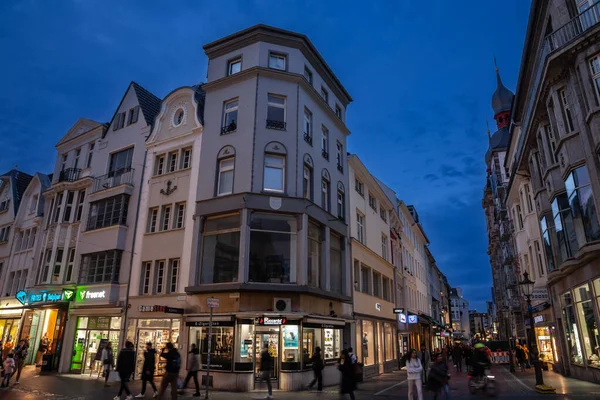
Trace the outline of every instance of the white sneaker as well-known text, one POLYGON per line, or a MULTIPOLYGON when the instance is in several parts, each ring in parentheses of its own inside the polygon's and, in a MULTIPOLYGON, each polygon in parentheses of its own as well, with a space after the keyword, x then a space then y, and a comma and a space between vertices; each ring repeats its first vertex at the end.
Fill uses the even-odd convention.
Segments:
POLYGON ((15 385, 20 383, 18 382, 20 381, 17 381, 16 380, 15 385))
POLYGON ((159 394, 156 390, 153 395, 153 398, 157 398, 159 394))
POLYGON ((121 400, 120 397, 121 396, 116 396, 112 399, 115 400, 121 400))
POLYGON ((134 397, 137 398, 143 398, 144 396, 144 394, 140 394, 142 393, 139 394, 134 397))
POLYGON ((134 396, 133 398, 133 395, 128 395, 126 398, 126 400, 133 400, 134 396))

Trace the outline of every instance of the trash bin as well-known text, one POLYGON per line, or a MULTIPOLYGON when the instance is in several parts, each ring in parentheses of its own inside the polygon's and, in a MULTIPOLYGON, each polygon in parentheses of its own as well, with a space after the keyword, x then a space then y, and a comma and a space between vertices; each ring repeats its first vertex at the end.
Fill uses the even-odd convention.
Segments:
POLYGON ((41 371, 44 372, 50 372, 52 369, 53 354, 45 354, 42 356, 42 360, 41 371))

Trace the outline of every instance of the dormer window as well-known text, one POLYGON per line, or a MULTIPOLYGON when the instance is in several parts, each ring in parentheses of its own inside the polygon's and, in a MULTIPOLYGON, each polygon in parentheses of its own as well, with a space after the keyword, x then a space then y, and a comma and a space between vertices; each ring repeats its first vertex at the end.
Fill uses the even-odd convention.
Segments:
POLYGON ((286 70, 286 64, 287 58, 285 55, 276 53, 270 53, 269 56, 269 68, 271 68, 281 70, 286 70))

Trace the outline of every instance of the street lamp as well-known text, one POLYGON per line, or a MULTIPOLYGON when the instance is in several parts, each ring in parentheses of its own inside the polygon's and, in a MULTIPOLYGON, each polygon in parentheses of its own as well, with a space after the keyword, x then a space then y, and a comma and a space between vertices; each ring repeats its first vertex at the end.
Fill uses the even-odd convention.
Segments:
POLYGON ((509 354, 510 372, 515 372, 514 360, 513 359, 513 352, 511 339, 510 334, 511 329, 509 326, 510 310, 507 306, 501 310, 503 316, 505 320, 505 325, 508 343, 509 345, 509 354))
POLYGON ((536 386, 540 385, 544 385, 541 363, 540 363, 536 337, 535 335, 531 301, 531 297, 534 287, 534 281, 530 280, 528 272, 523 272, 523 280, 519 282, 519 287, 521 288, 522 294, 526 297, 528 309, 528 315, 530 323, 530 329, 528 337, 531 359, 535 369, 536 381, 536 386))

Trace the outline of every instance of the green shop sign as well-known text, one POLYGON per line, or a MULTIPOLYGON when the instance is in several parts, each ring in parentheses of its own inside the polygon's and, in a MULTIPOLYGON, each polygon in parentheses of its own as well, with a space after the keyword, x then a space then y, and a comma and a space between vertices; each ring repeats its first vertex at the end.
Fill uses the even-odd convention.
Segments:
POLYGON ((91 300, 106 300, 107 298, 106 289, 95 289, 81 288, 81 287, 77 289, 77 297, 76 301, 79 302, 91 300))

